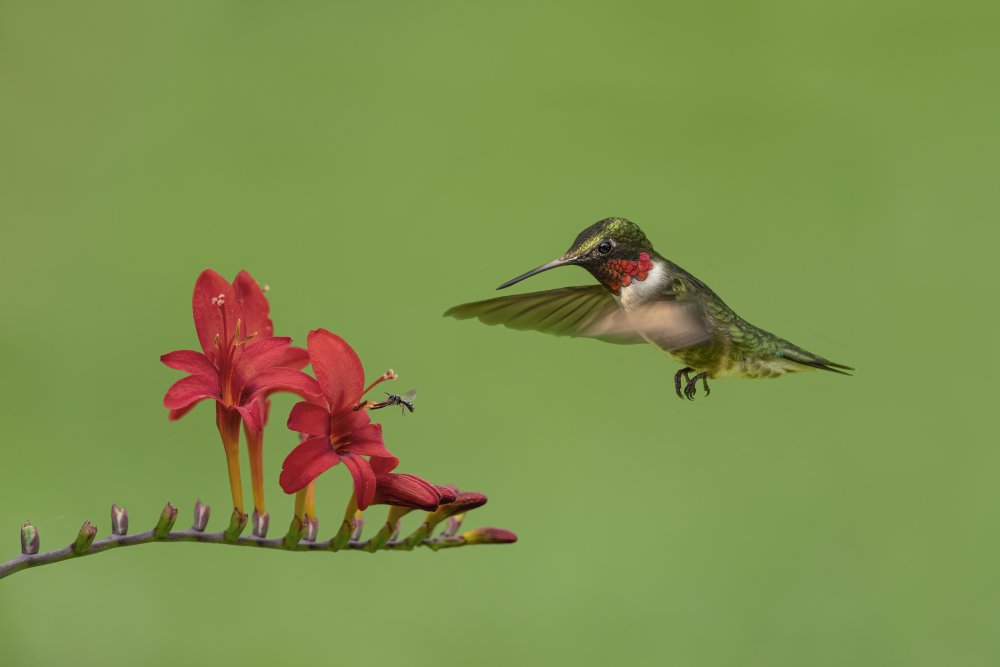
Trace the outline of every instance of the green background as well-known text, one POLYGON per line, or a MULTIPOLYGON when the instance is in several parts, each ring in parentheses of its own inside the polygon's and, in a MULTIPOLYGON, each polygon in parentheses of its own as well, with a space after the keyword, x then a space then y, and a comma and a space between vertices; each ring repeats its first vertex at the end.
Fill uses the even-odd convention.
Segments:
MULTIPOLYGON (((761 665, 996 665, 1000 660, 1000 455, 995 438, 997 196, 1000 105, 996 3, 827 2, 505 3, 20 2, 0 2, 0 265, 3 367, 0 385, 0 560, 15 556, 20 522, 36 522, 45 549, 65 545, 88 517, 106 534, 111 501, 129 506, 134 531, 152 524, 167 499, 180 506, 185 526, 196 497, 223 511, 229 496, 223 455, 208 405, 170 424, 160 398, 178 374, 159 364, 160 353, 197 346, 189 308, 194 277, 207 266, 231 277, 243 267, 268 284, 277 331, 303 341, 309 328, 327 327, 353 342, 372 376, 391 366, 402 375, 395 389, 419 388, 416 415, 379 414, 404 470, 490 495, 468 525, 501 525, 519 532, 517 545, 406 554, 286 554, 179 544, 124 550, 22 573, 0 582, 0 644, 3 664, 292 664, 309 660, 387 663, 761 665), (560 339, 441 318, 447 306, 492 295, 496 284, 563 253, 580 229, 609 214, 635 219, 662 253, 710 283, 744 317, 815 352, 859 368, 855 378, 816 373, 773 381, 718 381, 709 399, 683 403, 672 394, 674 364, 649 348, 560 339)), ((280 462, 295 440, 281 423, 293 399, 281 396, 265 442, 273 532, 286 526, 292 504, 275 483, 280 462)), ((321 478, 318 496, 322 532, 329 536, 346 498, 349 476, 339 467, 321 478)), ((588 283, 589 276, 573 267, 525 282, 524 290, 588 283)))

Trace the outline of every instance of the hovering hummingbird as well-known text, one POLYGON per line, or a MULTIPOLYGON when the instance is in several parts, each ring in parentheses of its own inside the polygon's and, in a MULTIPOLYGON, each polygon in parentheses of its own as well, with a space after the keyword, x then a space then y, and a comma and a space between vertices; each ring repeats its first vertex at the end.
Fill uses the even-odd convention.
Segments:
POLYGON ((459 319, 477 318, 488 326, 500 324, 517 330, 535 330, 559 336, 589 337, 620 344, 651 343, 685 366, 673 376, 677 396, 693 400, 700 380, 706 396, 710 393, 708 379, 732 377, 762 378, 815 369, 849 375, 853 368, 836 363, 807 351, 742 319, 705 283, 656 252, 640 228, 626 218, 605 218, 580 233, 566 254, 500 285, 501 290, 539 273, 564 265, 578 265, 588 270, 601 284, 563 288, 497 298, 455 306, 444 314, 459 319))

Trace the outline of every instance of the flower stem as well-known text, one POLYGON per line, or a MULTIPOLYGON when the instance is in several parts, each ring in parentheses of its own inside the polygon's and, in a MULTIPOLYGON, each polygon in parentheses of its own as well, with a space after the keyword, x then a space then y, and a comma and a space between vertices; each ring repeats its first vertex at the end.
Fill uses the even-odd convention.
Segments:
POLYGON ((316 519, 315 498, 315 480, 313 480, 305 487, 304 511, 305 517, 309 519, 316 519))
POLYGON ((232 496, 233 505, 240 513, 244 513, 243 498, 239 457, 239 428, 241 419, 238 412, 227 408, 217 403, 217 424, 225 451, 232 496))
POLYGON ((304 523, 305 519, 305 509, 307 490, 308 487, 301 489, 296 493, 294 509, 294 516, 299 519, 300 523, 304 523))
MULTIPOLYGON (((117 548, 144 544, 170 542, 188 542, 262 548, 299 552, 320 552, 332 550, 331 541, 290 543, 286 538, 262 538, 254 536, 241 536, 234 540, 227 538, 226 531, 209 533, 188 529, 160 533, 155 529, 130 535, 112 535, 94 542, 83 549, 76 542, 60 549, 44 553, 24 554, 10 561, 0 564, 0 579, 22 570, 87 556, 117 548)), ((342 549, 358 551, 393 550, 407 550, 412 549, 401 540, 388 541, 373 547, 371 541, 349 540, 343 545, 342 549)), ((442 536, 422 540, 419 545, 435 550, 474 545, 475 541, 467 541, 461 536, 442 536)))
POLYGON ((255 430, 244 424, 244 430, 250 462, 253 501, 255 509, 262 515, 265 513, 263 459, 263 432, 255 430))
POLYGON ((344 548, 349 544, 354 528, 354 519, 358 509, 357 505, 356 496, 352 493, 351 497, 346 507, 343 520, 338 532, 335 536, 329 543, 329 548, 333 550, 338 550, 344 548))

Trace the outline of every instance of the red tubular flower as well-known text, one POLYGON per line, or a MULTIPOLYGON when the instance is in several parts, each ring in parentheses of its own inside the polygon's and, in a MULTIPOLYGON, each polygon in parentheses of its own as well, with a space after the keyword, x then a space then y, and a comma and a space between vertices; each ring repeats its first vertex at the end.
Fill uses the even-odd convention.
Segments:
MULTIPOLYGON (((262 391, 257 400, 261 416, 258 429, 256 424, 244 419, 244 433, 250 461, 254 505, 259 515, 266 515, 264 498, 263 449, 263 428, 267 421, 270 409, 270 395, 287 389, 283 387, 273 387, 262 391)), ((247 330, 259 332, 258 337, 273 337, 274 326, 269 313, 269 304, 264 292, 248 272, 242 270, 233 282, 234 290, 242 308, 247 330)), ((304 348, 288 346, 277 361, 274 366, 299 370, 309 363, 308 352, 304 348)), ((309 397, 290 386, 287 390, 300 394, 304 399, 309 397)), ((318 392, 318 386, 313 389, 318 392)))
POLYGON ((310 362, 322 393, 322 400, 314 402, 304 401, 296 404, 289 415, 287 428, 308 435, 285 459, 279 481, 285 493, 297 493, 323 472, 342 461, 353 478, 356 502, 360 509, 365 509, 372 503, 375 496, 377 481, 372 465, 365 457, 373 457, 380 472, 387 473, 399 462, 384 446, 380 425, 371 423, 368 410, 354 410, 365 392, 363 367, 355 351, 340 337, 324 329, 310 331, 307 339, 310 362))
POLYGON ((240 421, 256 432, 262 431, 265 415, 264 397, 270 392, 282 390, 318 397, 320 390, 315 380, 298 370, 278 365, 288 354, 291 338, 274 337, 266 299, 249 274, 242 271, 232 285, 213 270, 204 270, 197 279, 192 301, 195 326, 203 352, 180 350, 162 356, 161 361, 169 367, 190 373, 170 387, 164 398, 164 404, 170 411, 169 419, 179 419, 202 400, 213 399, 216 403, 216 420, 226 453, 234 507, 242 513, 243 507, 238 455, 240 421))

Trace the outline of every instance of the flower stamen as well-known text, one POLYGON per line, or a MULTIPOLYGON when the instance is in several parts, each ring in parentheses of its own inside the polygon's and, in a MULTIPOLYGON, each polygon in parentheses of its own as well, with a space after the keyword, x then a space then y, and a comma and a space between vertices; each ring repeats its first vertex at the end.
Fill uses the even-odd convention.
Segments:
POLYGON ((393 369, 389 369, 363 390, 357 400, 353 412, 364 408, 367 409, 376 404, 372 401, 362 401, 363 396, 376 386, 384 381, 395 380, 399 377, 393 369))
POLYGON ((242 339, 238 339, 235 344, 237 346, 242 345, 246 343, 255 338, 258 334, 258 332, 254 332, 242 339))

